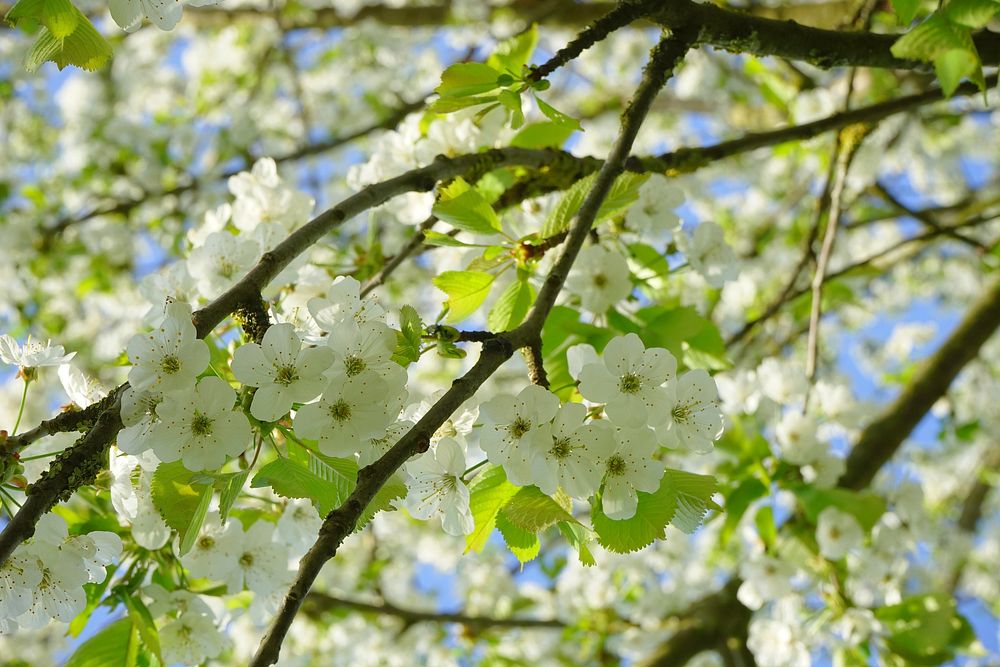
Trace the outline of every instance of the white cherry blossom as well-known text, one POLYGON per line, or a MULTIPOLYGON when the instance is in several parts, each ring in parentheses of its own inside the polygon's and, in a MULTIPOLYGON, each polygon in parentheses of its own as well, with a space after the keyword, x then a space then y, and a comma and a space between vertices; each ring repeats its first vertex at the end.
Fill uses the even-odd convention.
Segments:
POLYGON ((342 383, 330 383, 318 402, 303 406, 296 414, 293 422, 296 434, 304 438, 318 440, 320 450, 328 456, 349 456, 362 449, 366 440, 381 436, 397 414, 385 401, 391 390, 387 383, 373 371, 366 370, 342 383))
POLYGON ((603 463, 616 447, 614 428, 607 421, 598 420, 583 424, 587 411, 581 403, 570 403, 562 406, 551 423, 539 426, 539 436, 531 441, 533 448, 530 464, 532 482, 545 494, 553 496, 560 487, 571 497, 585 499, 595 492, 600 485, 604 470, 603 463))
POLYGON ((648 425, 657 425, 667 419, 670 397, 669 393, 662 385, 673 378, 676 372, 677 361, 670 352, 661 348, 646 349, 638 335, 632 333, 612 339, 605 347, 601 361, 584 366, 580 372, 579 392, 588 400, 606 404, 605 410, 609 419, 618 427, 638 427, 648 425))
POLYGON ((838 560, 843 557, 851 550, 861 546, 864 538, 864 531, 854 516, 850 514, 831 506, 824 509, 819 515, 817 521, 816 538, 819 545, 821 555, 830 560, 838 560))
POLYGON ((328 384, 323 374, 334 361, 334 353, 326 347, 302 348, 302 342, 291 323, 274 324, 265 332, 261 344, 248 343, 236 349, 232 364, 233 373, 240 382, 257 388, 249 410, 255 418, 265 422, 273 422, 287 414, 295 402, 303 403, 316 398, 328 384))
POLYGON ((75 356, 75 352, 66 354, 63 345, 53 345, 48 340, 44 345, 37 341, 33 341, 30 336, 22 346, 12 337, 6 334, 0 336, 0 360, 7 364, 17 365, 20 369, 33 369, 41 367, 58 366, 68 363, 75 356))
POLYGON ((625 218, 627 228, 645 238, 658 233, 672 234, 680 229, 681 220, 673 210, 685 203, 683 191, 662 174, 652 174, 648 180, 640 187, 637 201, 627 211, 625 218))
POLYGON ((723 229, 714 222, 701 222, 695 229, 692 235, 680 234, 677 239, 678 245, 690 264, 705 280, 711 287, 720 288, 728 281, 733 280, 738 276, 738 260, 731 247, 725 242, 723 229))
POLYGON ((711 452, 713 448, 713 442, 721 436, 723 431, 723 416, 717 405, 718 393, 714 379, 702 368, 688 372, 667 384, 671 399, 667 411, 668 419, 656 428, 656 432, 662 443, 669 447, 677 447, 700 454, 711 452))
POLYGON ((189 272, 196 281, 203 296, 210 299, 225 291, 243 277, 257 261, 261 253, 260 245, 254 240, 236 236, 227 232, 216 232, 208 236, 204 244, 192 249, 187 262, 189 272))
POLYGON ((617 446, 604 460, 604 486, 602 498, 602 509, 609 518, 616 520, 628 519, 634 516, 637 508, 638 499, 637 492, 653 492, 657 490, 664 473, 664 465, 654 460, 653 455, 657 448, 656 438, 650 429, 643 427, 631 429, 619 429, 617 435, 617 446))
POLYGON ((578 296, 584 309, 593 313, 602 314, 629 295, 632 289, 628 265, 624 257, 619 253, 608 250, 599 245, 591 245, 581 251, 566 280, 565 286, 569 292, 578 296))
POLYGON ((192 322, 190 306, 182 302, 171 302, 166 305, 166 317, 154 332, 134 335, 127 346, 128 358, 133 365, 128 377, 130 386, 135 392, 151 389, 162 392, 189 389, 194 385, 196 377, 203 371, 209 362, 210 355, 206 342, 197 338, 196 330, 192 322))
POLYGON ((222 466, 228 458, 237 456, 246 449, 250 439, 251 426, 243 414, 233 410, 237 395, 221 377, 205 377, 192 391, 169 393, 157 407, 156 411, 161 421, 153 427, 145 443, 164 463, 179 460, 191 471, 214 470, 222 466))
POLYGON ((286 588, 290 581, 288 566, 288 546, 273 541, 275 525, 267 521, 257 521, 244 532, 238 519, 230 519, 229 523, 240 528, 239 545, 235 551, 234 558, 227 569, 227 574, 224 579, 229 593, 237 593, 245 588, 255 593, 266 595, 276 588, 286 588))
POLYGON ((465 455, 459 443, 450 438, 442 438, 434 448, 407 465, 407 472, 412 479, 405 502, 407 509, 416 519, 427 520, 438 514, 445 532, 451 535, 467 535, 473 531, 474 523, 469 507, 470 491, 461 478, 466 468, 465 455))
POLYGON ((504 467, 508 477, 514 484, 523 485, 531 483, 530 459, 532 452, 548 444, 549 431, 542 432, 540 428, 554 417, 559 407, 559 399, 549 391, 536 385, 528 385, 516 396, 500 395, 481 405, 480 412, 484 422, 479 444, 491 462, 504 467), (542 440, 540 445, 533 444, 536 439, 542 440))

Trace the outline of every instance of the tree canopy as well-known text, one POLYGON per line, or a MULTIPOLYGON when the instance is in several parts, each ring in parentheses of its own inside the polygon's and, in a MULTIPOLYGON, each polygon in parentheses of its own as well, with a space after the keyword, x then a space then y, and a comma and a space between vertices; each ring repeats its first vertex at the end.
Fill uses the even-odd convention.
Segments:
POLYGON ((792 2, 660 0, 356 0, 335 3, 234 0, 19 0, 6 6, 0 73, 0 285, 0 667, 28 665, 708 665, 994 665, 1000 657, 1000 496, 992 492, 1000 467, 1000 342, 1000 183, 997 172, 998 0, 831 0, 792 2))

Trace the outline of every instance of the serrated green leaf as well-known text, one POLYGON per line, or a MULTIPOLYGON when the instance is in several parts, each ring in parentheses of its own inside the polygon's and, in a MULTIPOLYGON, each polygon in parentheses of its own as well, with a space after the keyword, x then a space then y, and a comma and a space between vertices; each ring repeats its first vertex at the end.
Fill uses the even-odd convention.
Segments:
POLYGON ((443 97, 436 100, 430 105, 429 110, 435 113, 441 114, 445 114, 480 105, 489 104, 495 104, 496 100, 496 96, 487 95, 483 96, 457 97, 443 97))
MULTIPOLYGON (((568 189, 549 215, 540 232, 541 238, 549 238, 566 230, 569 226, 570 222, 580 209, 596 178, 596 172, 581 179, 568 189)), ((637 200, 639 187, 649 178, 651 174, 635 174, 627 171, 616 178, 607 196, 600 207, 594 221, 595 226, 625 210, 637 200)))
POLYGON ((501 73, 495 69, 483 63, 466 62, 450 65, 442 74, 441 82, 435 90, 442 98, 461 98, 478 95, 496 89, 498 85, 497 80, 501 73))
POLYGON ((397 344, 392 359, 404 367, 419 360, 424 326, 418 312, 412 306, 404 305, 400 310, 400 325, 401 331, 397 333, 397 344))
POLYGON ((135 667, 139 646, 139 634, 130 619, 121 619, 111 624, 80 645, 66 663, 64 667, 135 667))
POLYGON ((535 94, 535 100, 542 114, 558 125, 569 129, 582 131, 582 128, 578 120, 569 116, 554 108, 535 94))
POLYGON ((501 294, 499 298, 489 312, 487 323, 490 330, 494 332, 510 331, 522 322, 534 301, 536 295, 534 289, 525 276, 523 280, 519 279, 509 285, 501 294))
POLYGON ((701 525, 708 510, 713 509, 721 510, 711 499, 717 488, 717 482, 713 476, 696 474, 667 468, 664 478, 664 483, 668 483, 677 500, 677 509, 671 521, 672 525, 686 533, 691 534, 701 525))
POLYGON ((950 0, 942 11, 945 17, 952 22, 973 29, 983 28, 1000 10, 1000 3, 996 0, 950 0))
POLYGON ((727 496, 725 505, 726 515, 720 534, 720 543, 725 545, 728 541, 738 525, 741 519, 753 501, 764 496, 769 489, 758 479, 752 477, 746 479, 727 496))
POLYGON ((470 487, 470 511, 474 520, 474 530, 466 539, 466 553, 470 551, 481 552, 485 546, 496 524, 497 516, 500 510, 517 492, 519 488, 508 481, 502 466, 490 466, 477 476, 470 487))
POLYGON ((34 72, 42 63, 52 60, 60 70, 68 65, 72 65, 88 71, 95 71, 105 66, 113 55, 112 47, 96 29, 87 17, 82 14, 77 8, 73 7, 73 12, 77 19, 77 24, 71 34, 61 39, 57 37, 47 28, 42 28, 34 44, 26 57, 25 66, 29 72, 34 72))
POLYGON ((895 57, 930 62, 940 54, 953 49, 963 49, 970 50, 974 47, 968 30, 951 22, 941 14, 936 13, 896 41, 891 48, 891 52, 895 57))
POLYGON ((946 96, 951 96, 959 85, 962 79, 967 77, 978 84, 981 90, 985 85, 978 53, 964 49, 953 49, 937 55, 934 59, 935 72, 946 96))
POLYGON ((342 504, 350 494, 351 483, 333 469, 320 462, 314 464, 311 469, 302 463, 294 461, 289 458, 279 458, 262 467, 256 474, 251 482, 251 488, 271 487, 274 492, 281 497, 309 499, 314 505, 321 516, 326 516, 331 511, 342 504), (326 470, 327 480, 313 470, 326 470))
POLYGON ((592 524, 598 538, 598 542, 608 550, 618 553, 628 553, 642 549, 651 544, 656 540, 664 538, 666 525, 673 519, 677 509, 677 497, 665 471, 658 489, 654 493, 639 492, 636 512, 633 517, 623 520, 614 520, 607 517, 601 506, 601 495, 597 496, 592 504, 592 524))
POLYGON ((486 61, 487 65, 501 72, 506 72, 517 78, 521 77, 524 66, 529 62, 538 40, 537 25, 532 24, 530 28, 513 37, 500 42, 486 61))
POLYGON ((447 294, 448 298, 446 304, 448 311, 445 321, 450 324, 460 322, 477 310, 485 300, 495 279, 494 275, 476 271, 446 271, 434 278, 433 283, 436 287, 447 294))
POLYGON ((900 23, 904 25, 909 25, 913 20, 920 6, 921 0, 892 0, 892 4, 900 23))
POLYGON ((543 493, 535 486, 521 488, 501 509, 501 514, 507 518, 511 523, 525 531, 534 533, 542 530, 558 522, 574 523, 578 521, 555 499, 543 493))
POLYGON ((817 521, 819 514, 827 507, 833 506, 854 516, 866 531, 870 531, 884 513, 886 508, 885 500, 873 492, 865 491, 860 492, 837 488, 823 489, 808 485, 800 485, 791 489, 802 505, 809 520, 813 522, 817 521))
POLYGON ((540 550, 540 542, 535 532, 526 531, 512 523, 505 515, 501 514, 496 517, 496 525, 509 549, 518 559, 521 564, 533 560, 538 554, 540 550))
POLYGON ((20 0, 6 15, 6 21, 16 24, 25 19, 31 19, 47 28, 54 38, 58 40, 64 39, 74 32, 82 16, 69 0, 20 0))
POLYGON ((580 563, 586 567, 591 567, 596 565, 596 561, 587 544, 595 539, 594 533, 586 527, 577 523, 572 524, 564 522, 559 522, 557 526, 570 545, 574 547, 577 552, 580 563))
POLYGON ((195 483, 194 478, 203 474, 189 471, 180 460, 169 463, 161 463, 154 473, 150 487, 153 503, 168 526, 178 532, 181 542, 181 554, 185 553, 184 545, 191 546, 203 522, 213 491, 213 485, 195 483))
POLYGON ((529 124, 522 128, 511 140, 511 146, 531 149, 548 148, 560 148, 575 131, 573 128, 550 121, 529 124))
POLYGON ((492 207, 479 192, 474 189, 469 189, 454 197, 437 201, 432 210, 433 215, 459 229, 477 234, 493 235, 501 232, 501 223, 496 213, 492 207))

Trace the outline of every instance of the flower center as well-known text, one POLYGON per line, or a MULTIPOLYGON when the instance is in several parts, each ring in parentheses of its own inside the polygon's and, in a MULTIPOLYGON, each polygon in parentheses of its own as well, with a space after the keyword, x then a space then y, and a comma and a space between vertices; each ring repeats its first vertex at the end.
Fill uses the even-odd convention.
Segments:
POLYGON ((551 454, 558 459, 562 459, 567 457, 571 454, 573 449, 572 444, 568 439, 564 438, 555 441, 550 451, 551 454))
POLYGON ((517 417, 510 427, 511 434, 516 438, 520 438, 531 429, 531 423, 523 418, 517 417))
POLYGON ((250 553, 244 553, 239 560, 241 566, 245 568, 253 567, 254 562, 254 556, 250 553))
POLYGON ((636 375, 632 373, 626 373, 620 377, 619 384, 619 392, 626 394, 633 394, 638 393, 642 386, 641 379, 636 375))
POLYGON ((211 418, 199 412, 196 411, 191 423, 191 431, 196 436, 205 436, 211 434, 214 420, 211 418))
POLYGON ((613 477, 622 476, 627 472, 627 466, 625 460, 621 456, 616 454, 609 458, 607 464, 607 471, 608 475, 613 477))
POLYGON ((607 285, 608 281, 607 277, 603 274, 594 274, 592 281, 594 286, 601 288, 605 287, 607 285))
POLYGON ((445 437, 452 437, 457 436, 458 432, 452 420, 448 419, 434 432, 433 438, 439 439, 445 437))
POLYGON ((214 538, 207 536, 202 536, 198 541, 198 547, 202 549, 210 549, 214 546, 215 542, 214 538))
POLYGON ((352 377, 358 375, 366 369, 367 365, 364 359, 356 355, 347 355, 344 361, 345 371, 348 377, 352 377))
POLYGON ((166 355, 161 360, 160 367, 163 372, 167 374, 174 374, 180 371, 181 365, 180 360, 174 355, 166 355))
POLYGON ((679 423, 687 423, 690 419, 692 412, 691 405, 676 405, 671 412, 674 422, 679 423))
POLYGON ((297 381, 299 377, 297 370, 294 366, 285 366, 278 368, 275 379, 276 383, 284 386, 288 386, 297 381))
POLYGON ((338 422, 348 421, 351 417, 351 407, 345 400, 341 399, 329 407, 328 413, 332 419, 338 422))
POLYGON ((231 262, 227 260, 222 260, 219 265, 218 270, 219 275, 227 279, 231 278, 234 274, 236 270, 236 266, 231 262))

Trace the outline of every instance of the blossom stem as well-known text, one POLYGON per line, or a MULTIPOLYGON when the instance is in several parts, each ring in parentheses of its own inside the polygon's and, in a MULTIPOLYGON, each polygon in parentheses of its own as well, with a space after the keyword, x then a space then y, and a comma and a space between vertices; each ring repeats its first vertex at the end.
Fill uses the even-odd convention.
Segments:
POLYGON ((488 459, 484 459, 484 460, 477 463, 470 467, 463 473, 461 477, 465 482, 465 478, 469 476, 472 472, 480 468, 488 463, 488 459))
MULTIPOLYGON (((21 503, 18 502, 7 489, 0 485, 0 493, 2 493, 6 500, 8 500, 12 503, 19 508, 21 507, 21 503)), ((6 505, 6 501, 4 504, 6 505)))
POLYGON ((55 456, 59 454, 59 450, 47 453, 39 454, 27 457, 19 457, 19 461, 24 462, 55 456))
POLYGON ((24 381, 24 385, 18 413, 11 434, 11 438, 16 434, 21 421, 25 405, 27 392, 31 381, 27 377, 24 381))

